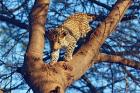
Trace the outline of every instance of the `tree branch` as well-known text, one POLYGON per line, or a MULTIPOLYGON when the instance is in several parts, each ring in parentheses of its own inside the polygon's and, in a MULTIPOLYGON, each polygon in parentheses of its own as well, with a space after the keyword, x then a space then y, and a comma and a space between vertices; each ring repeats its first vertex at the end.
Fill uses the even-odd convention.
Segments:
POLYGON ((16 19, 7 17, 2 15, 0 15, 0 20, 6 22, 6 23, 10 23, 11 24, 19 27, 23 29, 27 29, 26 30, 28 29, 28 24, 22 23, 21 22, 21 21, 16 19))
POLYGON ((25 79, 29 86, 33 89, 34 93, 64 93, 65 89, 74 81, 78 79, 95 63, 94 58, 95 60, 98 55, 99 51, 99 49, 104 42, 105 40, 114 29, 123 16, 126 10, 129 6, 131 2, 131 0, 118 0, 115 5, 114 7, 104 22, 101 23, 99 27, 94 31, 99 34, 95 36, 94 32, 91 36, 89 41, 79 49, 79 51, 74 55, 72 60, 69 62, 59 62, 52 65, 47 64, 43 63, 42 59, 44 46, 44 39, 45 29, 46 15, 48 8, 49 0, 36 0, 36 2, 31 14, 30 27, 31 25, 30 34, 29 43, 25 58, 24 64, 21 70, 20 71, 25 79))
POLYGON ((88 0, 102 7, 106 8, 106 9, 111 11, 112 9, 113 8, 105 4, 95 0, 88 0))
POLYGON ((97 87, 94 87, 89 79, 88 79, 84 74, 81 78, 85 81, 90 90, 91 91, 95 93, 99 93, 96 88, 97 87))
POLYGON ((105 20, 105 21, 100 24, 99 27, 98 26, 95 31, 96 32, 91 35, 90 41, 85 44, 85 45, 80 48, 78 52, 74 55, 72 60, 70 60, 72 61, 68 63, 72 66, 73 66, 73 73, 72 71, 74 78, 74 80, 76 80, 80 78, 82 74, 83 74, 88 70, 86 69, 90 68, 94 63, 93 59, 94 60, 98 54, 99 49, 104 42, 105 40, 112 31, 113 33, 114 28, 116 27, 118 22, 120 21, 124 14, 126 10, 130 5, 131 4, 131 0, 118 0, 115 5, 114 7, 108 16, 105 20), (96 35, 94 34, 97 33, 99 34, 96 35))
POLYGON ((124 58, 120 56, 112 55, 110 55, 102 53, 98 55, 96 63, 105 62, 115 63, 125 65, 136 69, 140 69, 140 62, 134 61, 124 58))
POLYGON ((3 92, 0 88, 0 93, 4 93, 3 92))
POLYGON ((130 77, 139 87, 140 85, 139 86, 140 83, 140 78, 136 78, 128 69, 127 71, 127 68, 123 66, 124 67, 122 67, 125 72, 126 72, 128 77, 130 77))
POLYGON ((30 19, 30 32, 29 43, 26 54, 27 55, 31 56, 36 59, 42 59, 43 55, 44 45, 44 39, 45 31, 46 17, 46 13, 47 15, 49 1, 47 0, 36 0, 32 10, 31 12, 30 19))
MULTIPOLYGON (((91 1, 93 3, 94 3, 104 8, 105 8, 110 11, 112 10, 112 6, 107 5, 99 1, 95 0, 88 0, 91 1)), ((122 19, 121 21, 125 21, 130 20, 138 18, 137 17, 133 15, 125 15, 122 19)), ((106 16, 100 16, 95 20, 99 21, 103 21, 104 20, 106 16)), ((138 7, 134 7, 137 5, 133 5, 133 6, 136 10, 138 7)), ((131 10, 132 5, 130 8, 131 10)))

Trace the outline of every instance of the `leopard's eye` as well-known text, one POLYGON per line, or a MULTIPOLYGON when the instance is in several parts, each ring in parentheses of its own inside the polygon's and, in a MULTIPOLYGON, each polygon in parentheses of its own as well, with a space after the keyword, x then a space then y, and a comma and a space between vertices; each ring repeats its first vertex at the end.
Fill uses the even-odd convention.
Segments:
POLYGON ((63 37, 67 36, 68 32, 67 31, 63 31, 65 32, 61 33, 60 38, 65 38, 63 37))
POLYGON ((63 31, 63 36, 65 36, 69 33, 66 31, 64 33, 63 31))

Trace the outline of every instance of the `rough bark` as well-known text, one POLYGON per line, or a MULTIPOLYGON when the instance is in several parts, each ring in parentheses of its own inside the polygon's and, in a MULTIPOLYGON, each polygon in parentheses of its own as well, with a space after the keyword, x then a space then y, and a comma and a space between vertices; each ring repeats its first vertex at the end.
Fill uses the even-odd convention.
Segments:
POLYGON ((3 93, 2 89, 1 91, 0 89, 0 93, 3 93))
POLYGON ((23 76, 29 86, 33 89, 34 93, 64 93, 65 89, 74 81, 78 79, 95 63, 99 53, 99 49, 104 42, 108 35, 113 31, 117 24, 121 19, 123 17, 124 13, 129 6, 131 2, 131 0, 118 0, 114 6, 114 7, 108 16, 100 25, 95 31, 96 35, 94 34, 91 35, 90 39, 86 44, 82 46, 78 52, 74 55, 72 60, 69 62, 58 62, 52 65, 46 64, 42 61, 44 45, 45 24, 46 20, 46 15, 48 8, 49 0, 36 0, 36 2, 33 9, 31 13, 30 26, 31 26, 30 33, 29 43, 25 56, 24 64, 22 68, 18 70, 23 76))

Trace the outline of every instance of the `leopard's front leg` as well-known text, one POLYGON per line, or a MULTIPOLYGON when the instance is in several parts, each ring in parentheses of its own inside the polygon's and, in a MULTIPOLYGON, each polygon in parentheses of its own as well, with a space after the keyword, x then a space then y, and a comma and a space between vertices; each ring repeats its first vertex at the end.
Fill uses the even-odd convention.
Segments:
POLYGON ((72 58, 73 52, 76 46, 76 42, 73 42, 66 47, 66 52, 64 58, 65 61, 67 62, 71 60, 72 58))
POLYGON ((58 61, 59 57, 59 53, 60 49, 56 50, 53 50, 51 54, 51 63, 49 64, 53 64, 58 61))

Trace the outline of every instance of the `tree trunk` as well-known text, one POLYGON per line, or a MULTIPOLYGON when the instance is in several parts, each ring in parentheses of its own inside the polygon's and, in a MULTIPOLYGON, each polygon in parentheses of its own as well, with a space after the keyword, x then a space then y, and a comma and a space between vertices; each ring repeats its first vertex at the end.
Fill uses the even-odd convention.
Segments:
POLYGON ((24 58, 25 58, 23 67, 19 70, 20 72, 23 76, 28 85, 32 88, 34 93, 64 93, 65 89, 76 80, 80 78, 91 66, 95 63, 99 53, 99 49, 104 42, 105 40, 108 36, 114 29, 123 16, 126 10, 129 6, 131 2, 131 0, 118 0, 115 5, 114 7, 106 19, 105 19, 91 36, 89 41, 84 45, 82 46, 78 52, 74 55, 72 60, 69 62, 60 62, 56 63, 53 65, 45 64, 42 60, 44 45, 44 40, 45 28, 47 9, 48 11, 49 0, 36 0, 30 16, 30 35, 28 47, 24 58), (94 34, 97 33, 99 34, 94 34))
POLYGON ((0 89, 0 93, 3 93, 2 89, 1 91, 0 89))

